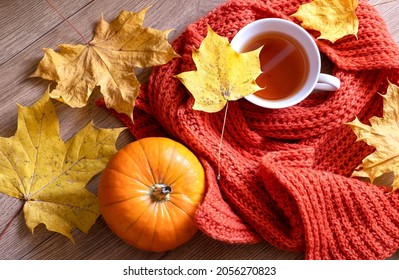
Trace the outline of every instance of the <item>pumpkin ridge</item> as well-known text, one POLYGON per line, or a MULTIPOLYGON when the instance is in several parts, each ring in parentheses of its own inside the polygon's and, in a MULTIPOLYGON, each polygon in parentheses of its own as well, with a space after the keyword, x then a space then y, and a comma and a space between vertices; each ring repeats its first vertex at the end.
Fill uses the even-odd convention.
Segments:
MULTIPOLYGON (((177 177, 172 183, 169 184, 167 184, 172 186, 176 184, 176 182, 179 182, 177 181, 185 176, 187 175, 184 173, 183 173, 177 177)), ((173 192, 173 194, 179 194, 188 196, 187 193, 183 192, 173 192)))
MULTIPOLYGON (((165 174, 168 174, 171 163, 174 158, 177 148, 177 146, 175 142, 174 144, 172 154, 170 158, 169 157, 168 165, 166 169, 165 174)), ((162 182, 160 183, 165 184, 164 181, 165 181, 165 177, 164 175, 162 182)), ((172 184, 167 184, 170 185, 172 184)))
POLYGON ((101 205, 102 207, 106 207, 111 206, 117 204, 126 202, 135 198, 139 198, 143 196, 142 194, 134 196, 133 196, 126 199, 115 201, 105 204, 101 205))
POLYGON ((181 200, 185 199, 180 196, 184 196, 187 199, 192 203, 198 203, 196 202, 201 201, 204 196, 203 194, 196 194, 190 193, 190 195, 187 195, 187 193, 183 193, 179 192, 180 193, 173 193, 173 199, 177 200, 181 200), (199 197, 200 199, 197 198, 199 197))
MULTIPOLYGON (((141 168, 137 162, 137 159, 133 157, 132 156, 128 151, 125 151, 125 153, 123 155, 129 158, 135 165, 134 167, 136 167, 138 172, 146 173, 145 172, 144 168, 141 168)), ((130 178, 132 178, 127 174, 121 172, 121 171, 114 168, 110 165, 106 168, 109 169, 111 169, 121 174, 123 174, 130 178)), ((154 179, 152 171, 150 168, 147 168, 151 170, 150 174, 152 178, 151 177, 149 181, 153 180, 152 181, 151 186, 154 182, 154 179)), ((143 149, 144 156, 146 159, 147 163, 147 167, 149 167, 147 156, 144 150, 143 149)), ((147 187, 150 187, 145 184, 146 183, 140 182, 143 184, 147 187)), ((139 142, 138 140, 137 142, 139 142)))
POLYGON ((176 184, 177 181, 183 177, 187 175, 186 174, 189 170, 193 169, 193 166, 190 166, 192 167, 188 167, 185 171, 180 171, 180 175, 175 178, 174 179, 172 182, 168 182, 167 185, 173 186, 172 185, 176 184))
POLYGON ((152 238, 150 245, 151 243, 151 249, 153 249, 154 242, 155 238, 155 235, 157 231, 157 225, 159 218, 158 219, 159 212, 160 208, 159 210, 159 204, 158 206, 157 204, 152 207, 153 208, 152 211, 155 212, 154 215, 156 217, 155 219, 155 223, 153 227, 152 238))
POLYGON ((164 206, 165 211, 167 214, 169 221, 169 223, 172 227, 175 234, 174 234, 176 242, 178 240, 177 235, 178 237, 178 232, 176 228, 170 213, 169 207, 165 207, 164 203, 162 206, 163 208, 164 206))
POLYGON ((169 202, 172 204, 179 210, 183 213, 187 215, 192 221, 193 219, 194 218, 190 215, 184 210, 171 200, 169 202))
MULTIPOLYGON (((133 222, 134 223, 129 224, 129 225, 125 230, 124 232, 127 233, 130 229, 133 226, 139 221, 143 214, 144 214, 151 203, 148 202, 148 206, 147 204, 146 207, 143 207, 143 210, 137 217, 133 222)), ((142 230, 143 232, 143 227, 142 230)))
POLYGON ((144 147, 140 140, 138 141, 137 141, 142 149, 143 152, 145 156, 146 161, 148 166, 148 171, 149 169, 152 176, 153 182, 156 183, 156 178, 155 178, 153 170, 151 165, 148 159, 148 156, 144 147))
POLYGON ((122 172, 111 167, 107 169, 111 170, 109 171, 117 172, 117 173, 122 175, 130 179, 136 183, 140 184, 144 187, 149 188, 152 187, 147 185, 146 184, 139 180, 134 178, 129 175, 122 172))

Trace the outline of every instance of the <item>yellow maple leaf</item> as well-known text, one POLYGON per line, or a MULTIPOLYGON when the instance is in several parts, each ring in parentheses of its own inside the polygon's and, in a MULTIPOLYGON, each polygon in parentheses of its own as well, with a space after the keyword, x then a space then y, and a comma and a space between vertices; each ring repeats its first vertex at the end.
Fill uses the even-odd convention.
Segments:
POLYGON ((193 109, 208 112, 216 112, 222 110, 228 101, 236 100, 253 93, 261 89, 255 82, 256 78, 261 74, 261 70, 259 58, 260 49, 245 53, 239 54, 233 49, 226 38, 218 35, 208 25, 208 31, 207 35, 202 42, 199 48, 194 50, 192 56, 194 62, 197 68, 195 71, 184 72, 176 75, 191 93, 195 100, 193 109))
POLYGON ((359 22, 355 12, 358 5, 358 0, 313 0, 312 2, 301 5, 297 11, 292 16, 303 22, 300 24, 305 28, 319 31, 320 35, 317 39, 325 39, 330 41, 333 43, 344 36, 352 34, 357 37, 359 22))
POLYGON ((116 151, 115 142, 122 129, 99 129, 94 127, 92 123, 89 124, 68 141, 64 143, 59 136, 59 125, 55 110, 47 91, 40 100, 31 107, 18 106, 18 127, 15 135, 9 138, 0 137, 0 192, 25 201, 23 208, 26 224, 32 232, 37 225, 43 223, 48 230, 58 232, 73 240, 70 232, 75 227, 86 233, 94 223, 98 216, 99 212, 96 195, 88 191, 85 186, 93 176, 102 171, 110 158, 116 151))
POLYGON ((140 84, 134 73, 134 67, 145 67, 161 65, 178 56, 166 39, 171 30, 161 31, 149 28, 143 28, 142 25, 147 8, 138 13, 123 11, 109 24, 102 17, 95 29, 95 34, 91 42, 87 45, 74 45, 66 44, 60 45, 58 53, 51 49, 44 49, 45 53, 36 70, 31 76, 56 81, 58 86, 50 92, 50 97, 60 100, 72 107, 81 107, 85 106, 94 88, 99 86, 107 107, 115 109, 117 112, 126 114, 133 119, 133 106, 139 90, 140 84))
POLYGON ((369 119, 371 126, 369 126, 362 123, 357 118, 348 124, 356 135, 358 141, 365 141, 367 144, 375 147, 376 151, 365 158, 353 174, 353 176, 370 178, 371 183, 372 182, 381 175, 393 172, 394 176, 393 185, 392 183, 393 190, 399 189, 399 87, 390 83, 387 92, 383 97, 383 117, 381 118, 375 116, 369 119))

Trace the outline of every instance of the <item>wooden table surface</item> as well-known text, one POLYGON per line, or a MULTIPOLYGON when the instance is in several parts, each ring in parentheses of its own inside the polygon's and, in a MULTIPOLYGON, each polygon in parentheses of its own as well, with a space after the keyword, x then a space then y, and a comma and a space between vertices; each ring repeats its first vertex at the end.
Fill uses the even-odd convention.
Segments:
MULTIPOLYGON (((265 242, 252 245, 231 245, 216 241, 198 232, 191 241, 172 251, 161 253, 144 252, 127 245, 115 236, 100 217, 87 235, 75 229, 72 233, 76 242, 75 246, 66 237, 46 230, 44 226, 37 227, 33 236, 26 226, 21 212, 13 221, 0 239, 0 259, 216 259, 304 259, 303 253, 295 253, 282 251, 265 242)), ((41 97, 48 85, 48 81, 27 78, 35 69, 43 55, 42 48, 55 48, 62 43, 81 44, 81 39, 77 34, 50 6, 45 0, 0 0, 0 137, 9 137, 14 134, 17 126, 17 110, 16 103, 26 106, 30 106, 41 97)), ((221 4, 224 0, 167 0, 160 1, 148 0, 97 0, 54 0, 52 1, 85 37, 91 39, 94 27, 102 13, 105 19, 109 21, 116 17, 122 9, 133 11, 138 11, 152 4, 145 20, 145 26, 161 29, 176 29, 171 35, 170 40, 174 39, 184 30, 187 25, 199 19, 221 4)), ((88 106, 80 109, 73 109, 63 104, 56 102, 57 113, 60 120, 61 135, 64 140, 68 139, 93 119, 95 124, 100 127, 121 127, 121 123, 104 110, 96 107, 94 102, 98 95, 90 99, 88 106)), ((397 44, 399 43, 399 1, 385 0, 369 0, 379 10, 397 44)), ((0 193, 0 233, 4 230, 7 224, 19 210, 23 202, 0 193)), ((126 130, 117 141, 119 149, 133 139, 126 130)), ((100 176, 96 176, 87 187, 95 193, 100 176)), ((144 71, 139 73, 144 81, 149 71, 144 71)), ((399 259, 398 252, 390 258, 399 259)))

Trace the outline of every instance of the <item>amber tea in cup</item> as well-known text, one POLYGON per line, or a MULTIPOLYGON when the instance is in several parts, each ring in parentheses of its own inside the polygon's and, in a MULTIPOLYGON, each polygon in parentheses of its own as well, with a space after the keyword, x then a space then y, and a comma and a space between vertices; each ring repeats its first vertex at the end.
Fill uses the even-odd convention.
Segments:
POLYGON ((271 32, 258 35, 242 47, 242 52, 251 51, 263 47, 259 55, 262 73, 256 80, 257 84, 264 89, 253 93, 262 98, 274 100, 285 98, 297 92, 304 84, 308 75, 309 63, 305 52, 299 43, 293 38, 285 34, 276 32, 271 32))
POLYGON ((297 104, 303 100, 314 91, 335 91, 339 89, 340 85, 340 80, 336 77, 328 74, 320 73, 321 65, 320 53, 314 40, 305 29, 294 23, 287 20, 275 18, 264 18, 250 23, 242 28, 234 37, 231 42, 231 46, 239 53, 251 51, 262 47, 259 58, 263 73, 256 79, 257 84, 264 89, 258 91, 245 97, 248 101, 261 107, 275 109, 288 107, 297 104))

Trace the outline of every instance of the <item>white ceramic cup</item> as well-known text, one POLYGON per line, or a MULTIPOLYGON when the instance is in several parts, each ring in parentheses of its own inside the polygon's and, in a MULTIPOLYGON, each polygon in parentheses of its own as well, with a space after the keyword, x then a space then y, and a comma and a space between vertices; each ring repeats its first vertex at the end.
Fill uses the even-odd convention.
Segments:
MULTIPOLYGON (((288 107, 297 104, 303 100, 315 90, 326 91, 336 91, 340 86, 340 80, 334 76, 320 73, 321 63, 320 53, 314 39, 309 35, 307 31, 298 25, 290 21, 277 18, 265 18, 253 22, 240 29, 231 42, 231 46, 239 53, 242 52, 244 47, 251 41, 265 33, 275 32, 284 34, 289 37, 293 38, 301 47, 304 51, 308 61, 308 74, 301 88, 287 97, 279 99, 265 99, 254 94, 244 97, 250 102, 262 107, 275 109, 288 107)), ((289 77, 287 77, 287 84, 289 81, 289 77)))

